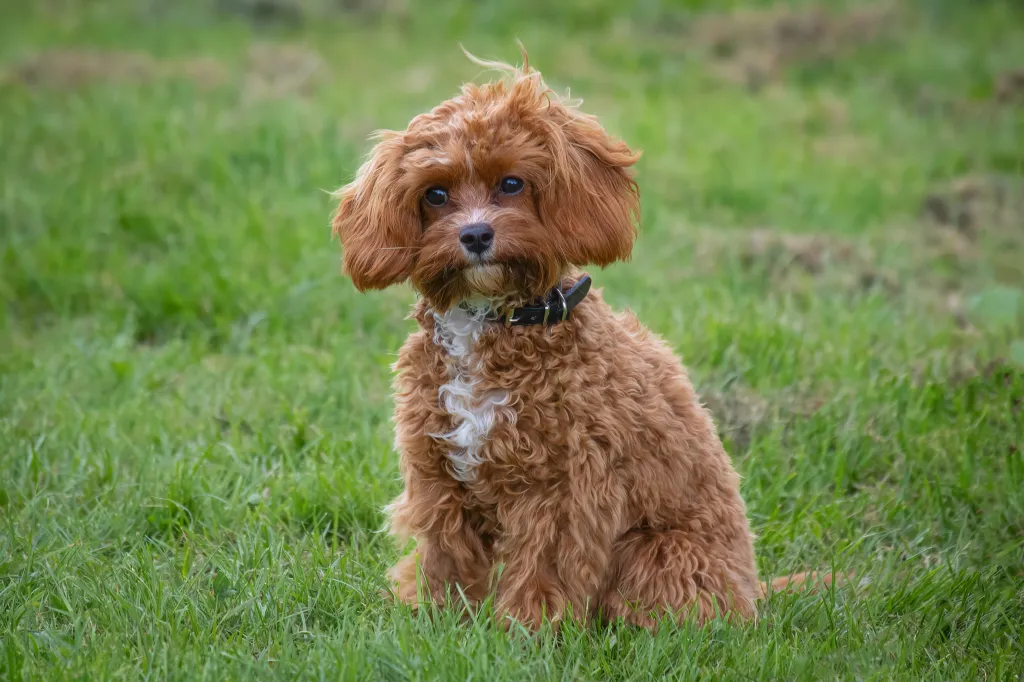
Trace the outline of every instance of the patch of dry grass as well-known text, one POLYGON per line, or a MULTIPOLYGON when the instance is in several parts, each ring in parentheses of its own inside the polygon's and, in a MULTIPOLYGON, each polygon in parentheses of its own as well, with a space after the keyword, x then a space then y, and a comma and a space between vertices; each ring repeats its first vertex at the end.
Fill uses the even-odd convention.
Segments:
POLYGON ((714 73, 728 81, 755 89, 780 78, 787 69, 799 64, 837 59, 852 49, 879 39, 891 28, 898 14, 894 4, 869 3, 846 11, 838 12, 824 4, 805 6, 778 5, 765 8, 743 8, 728 14, 712 14, 698 20, 689 35, 708 53, 714 73))

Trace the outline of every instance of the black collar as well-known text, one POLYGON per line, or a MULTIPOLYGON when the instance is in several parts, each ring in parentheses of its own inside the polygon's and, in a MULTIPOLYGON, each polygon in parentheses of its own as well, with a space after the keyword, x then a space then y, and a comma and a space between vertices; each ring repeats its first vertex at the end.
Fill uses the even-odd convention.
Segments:
POLYGON ((563 292, 560 286, 552 289, 542 303, 527 306, 503 308, 497 313, 488 318, 492 321, 500 322, 507 327, 536 325, 551 326, 568 319, 573 309, 583 301, 590 289, 592 281, 589 275, 583 275, 573 286, 563 292))

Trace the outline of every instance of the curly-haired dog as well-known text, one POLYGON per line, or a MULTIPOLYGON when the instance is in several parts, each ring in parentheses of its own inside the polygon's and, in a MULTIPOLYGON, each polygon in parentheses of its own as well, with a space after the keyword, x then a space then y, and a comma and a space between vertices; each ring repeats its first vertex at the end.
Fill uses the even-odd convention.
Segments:
POLYGON ((398 599, 414 604, 425 595, 440 603, 457 590, 474 603, 496 590, 497 611, 531 626, 569 614, 580 619, 596 613, 651 627, 663 612, 693 612, 701 622, 719 611, 752 618, 760 593, 750 531, 737 475, 682 366, 669 347, 628 314, 615 314, 577 268, 628 259, 636 233, 640 199, 630 169, 640 156, 568 102, 554 95, 534 69, 479 62, 506 71, 506 79, 482 86, 464 85, 461 95, 412 120, 405 132, 385 132, 353 182, 342 189, 332 227, 342 240, 344 269, 360 290, 383 288, 409 279, 421 296, 413 312, 419 328, 406 342, 396 364, 396 441, 406 488, 388 509, 391 532, 416 546, 390 572, 398 599))

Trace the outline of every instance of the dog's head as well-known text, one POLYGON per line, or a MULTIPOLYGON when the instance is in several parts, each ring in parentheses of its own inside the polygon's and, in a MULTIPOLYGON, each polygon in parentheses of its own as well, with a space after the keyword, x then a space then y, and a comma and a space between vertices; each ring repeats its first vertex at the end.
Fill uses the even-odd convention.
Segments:
POLYGON ((469 298, 529 300, 555 287, 569 266, 600 265, 628 258, 636 233, 640 199, 630 168, 639 157, 622 142, 612 139, 595 119, 554 95, 524 59, 524 65, 520 68, 489 62, 477 62, 509 73, 507 79, 481 86, 464 85, 461 95, 412 120, 404 132, 385 131, 353 182, 339 190, 340 202, 332 227, 342 241, 344 270, 360 290, 382 288, 409 279, 435 309, 444 309, 469 298))

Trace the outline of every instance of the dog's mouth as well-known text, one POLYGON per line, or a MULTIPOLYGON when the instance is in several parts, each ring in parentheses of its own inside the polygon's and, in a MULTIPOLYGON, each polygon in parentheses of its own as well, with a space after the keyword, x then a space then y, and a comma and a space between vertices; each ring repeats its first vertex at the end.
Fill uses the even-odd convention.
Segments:
POLYGON ((532 300, 546 293, 561 280, 564 268, 554 263, 541 260, 529 260, 512 259, 500 261, 490 260, 485 262, 469 263, 459 268, 448 268, 429 280, 417 283, 417 287, 435 309, 445 310, 464 301, 484 299, 520 304, 524 301, 532 300))
POLYGON ((461 272, 467 286, 474 294, 487 298, 497 298, 516 293, 507 290, 508 274, 505 265, 486 262, 482 262, 470 265, 461 272))

